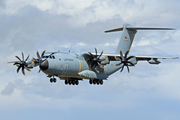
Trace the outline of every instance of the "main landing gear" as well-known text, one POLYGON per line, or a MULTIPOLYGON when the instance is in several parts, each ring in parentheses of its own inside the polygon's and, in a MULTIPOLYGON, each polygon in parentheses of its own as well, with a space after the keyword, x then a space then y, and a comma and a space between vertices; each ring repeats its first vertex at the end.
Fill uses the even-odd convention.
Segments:
POLYGON ((74 85, 78 85, 79 83, 79 81, 77 80, 73 80, 69 79, 71 80, 65 80, 65 84, 68 85, 66 84, 72 85, 70 84, 74 85))
POLYGON ((56 81, 56 78, 51 78, 50 80, 51 84, 52 82, 56 83, 57 79, 56 81))
POLYGON ((99 85, 103 85, 103 80, 101 79, 90 79, 89 82, 90 84, 94 84, 95 86, 95 84, 99 85))

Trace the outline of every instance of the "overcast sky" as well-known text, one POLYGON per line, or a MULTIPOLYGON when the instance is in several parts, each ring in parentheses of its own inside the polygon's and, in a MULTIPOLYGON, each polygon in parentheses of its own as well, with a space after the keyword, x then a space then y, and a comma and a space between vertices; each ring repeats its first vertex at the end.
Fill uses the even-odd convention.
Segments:
POLYGON ((42 0, 0 0, 0 53, 1 57, 0 62, 0 116, 2 120, 8 120, 12 119, 23 120, 47 120, 51 119, 58 120, 60 119, 65 120, 121 120, 180 120, 180 81, 179 77, 180 71, 180 60, 161 60, 161 65, 151 65, 146 62, 140 62, 134 67, 130 67, 130 73, 125 69, 121 74, 119 71, 112 75, 105 81, 103 86, 92 85, 86 80, 82 82, 77 86, 68 86, 64 85, 64 81, 58 80, 56 84, 51 84, 45 74, 38 72, 39 68, 36 68, 31 72, 26 71, 26 76, 23 76, 21 72, 16 73, 16 67, 6 63, 9 61, 16 61, 15 55, 20 56, 23 51, 26 57, 29 53, 32 57, 36 57, 36 52, 38 49, 41 53, 43 50, 52 51, 81 51, 94 52, 95 46, 99 52, 103 50, 107 53, 114 53, 120 37, 121 32, 111 33, 105 34, 103 31, 120 27, 125 23, 140 27, 168 27, 175 28, 175 31, 138 31, 135 37, 130 53, 132 55, 146 55, 174 57, 180 56, 180 6, 180 0, 42 0))

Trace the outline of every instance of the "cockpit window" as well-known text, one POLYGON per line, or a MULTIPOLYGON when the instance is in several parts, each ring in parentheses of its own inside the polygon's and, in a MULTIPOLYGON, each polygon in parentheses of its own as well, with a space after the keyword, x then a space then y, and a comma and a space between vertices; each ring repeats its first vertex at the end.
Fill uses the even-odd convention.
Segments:
POLYGON ((41 58, 45 58, 48 59, 46 58, 55 59, 54 55, 50 55, 48 56, 44 56, 41 58))

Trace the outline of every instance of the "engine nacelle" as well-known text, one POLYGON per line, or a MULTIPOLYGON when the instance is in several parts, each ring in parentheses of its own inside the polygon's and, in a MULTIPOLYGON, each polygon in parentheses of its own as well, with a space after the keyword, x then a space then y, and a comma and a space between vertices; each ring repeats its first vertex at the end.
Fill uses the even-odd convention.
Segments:
POLYGON ((156 59, 153 59, 153 58, 147 62, 149 62, 149 64, 156 64, 159 65, 157 64, 162 63, 156 59))

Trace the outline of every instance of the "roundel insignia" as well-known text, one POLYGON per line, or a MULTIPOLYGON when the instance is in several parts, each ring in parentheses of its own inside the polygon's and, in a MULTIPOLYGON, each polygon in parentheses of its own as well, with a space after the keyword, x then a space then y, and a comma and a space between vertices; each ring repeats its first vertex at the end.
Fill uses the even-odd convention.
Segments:
POLYGON ((125 40, 127 40, 127 37, 125 37, 125 40))

